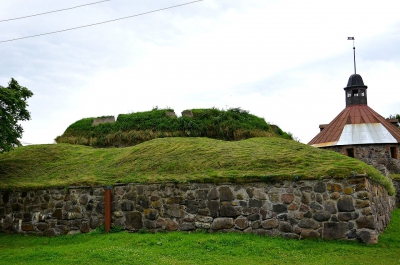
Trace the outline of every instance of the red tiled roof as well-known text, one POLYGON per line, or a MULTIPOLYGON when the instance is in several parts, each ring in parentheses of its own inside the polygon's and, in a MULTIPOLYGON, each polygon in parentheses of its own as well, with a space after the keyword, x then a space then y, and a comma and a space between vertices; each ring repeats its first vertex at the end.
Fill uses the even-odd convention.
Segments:
POLYGON ((356 124, 377 123, 381 123, 400 144, 400 129, 395 126, 388 121, 368 106, 368 105, 361 104, 359 105, 352 105, 347 107, 337 116, 317 135, 307 144, 311 145, 330 146, 334 145, 339 139, 342 133, 344 126, 348 124, 356 124))

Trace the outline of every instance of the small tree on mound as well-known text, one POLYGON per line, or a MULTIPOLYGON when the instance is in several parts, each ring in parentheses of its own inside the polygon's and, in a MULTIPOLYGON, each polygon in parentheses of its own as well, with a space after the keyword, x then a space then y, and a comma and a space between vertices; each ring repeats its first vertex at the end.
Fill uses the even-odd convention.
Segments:
POLYGON ((390 119, 397 119, 398 120, 397 127, 400 127, 400 114, 393 114, 395 115, 391 115, 387 118, 390 119))

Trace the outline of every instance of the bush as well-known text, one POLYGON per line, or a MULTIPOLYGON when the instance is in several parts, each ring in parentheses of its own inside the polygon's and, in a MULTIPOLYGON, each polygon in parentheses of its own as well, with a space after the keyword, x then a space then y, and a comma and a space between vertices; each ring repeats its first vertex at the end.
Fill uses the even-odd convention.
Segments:
POLYGON ((264 119, 251 114, 247 111, 237 108, 233 108, 226 110, 220 110, 215 108, 207 109, 192 109, 193 117, 182 116, 178 118, 167 115, 168 112, 173 112, 173 109, 160 109, 156 108, 150 111, 118 115, 116 123, 105 123, 92 126, 93 118, 85 118, 74 123, 69 126, 62 136, 59 136, 55 139, 57 143, 64 143, 90 145, 96 147, 119 147, 135 145, 145 141, 157 138, 172 137, 205 137, 229 141, 240 140, 256 137, 265 137, 278 136, 287 139, 292 139, 292 135, 283 131, 277 126, 266 123, 264 119))

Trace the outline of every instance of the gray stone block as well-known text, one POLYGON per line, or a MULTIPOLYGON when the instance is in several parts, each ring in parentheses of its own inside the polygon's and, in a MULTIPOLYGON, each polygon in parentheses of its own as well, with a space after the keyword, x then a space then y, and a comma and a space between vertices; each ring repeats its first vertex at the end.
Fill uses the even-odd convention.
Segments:
POLYGON ((350 196, 342 196, 342 197, 338 199, 337 206, 339 212, 351 212, 355 210, 354 205, 353 198, 350 196))
POLYGON ((212 230, 229 229, 233 227, 234 225, 234 223, 233 218, 215 218, 212 223, 211 228, 212 230))
POLYGON ((322 237, 326 239, 340 239, 345 238, 348 231, 348 227, 346 223, 342 222, 326 222, 325 224, 324 222, 323 228, 322 237))
POLYGON ((230 188, 228 187, 220 187, 219 191, 220 197, 220 201, 230 201, 234 200, 234 196, 230 188))

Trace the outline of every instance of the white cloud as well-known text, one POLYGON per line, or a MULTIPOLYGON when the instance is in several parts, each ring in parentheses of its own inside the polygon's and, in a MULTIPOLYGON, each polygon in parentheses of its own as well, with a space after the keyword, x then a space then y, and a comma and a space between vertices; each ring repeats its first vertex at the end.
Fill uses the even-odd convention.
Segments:
MULTIPOLYGON (((396 1, 367 2, 363 1, 271 1, 251 0, 247 1, 225 0, 217 1, 207 0, 195 4, 90 28, 3 44, 0 53, 4 63, 0 68, 0 84, 5 85, 12 76, 36 94, 29 102, 33 120, 23 124, 25 129, 24 140, 34 143, 51 142, 73 122, 84 117, 97 116, 150 110, 154 106, 174 108, 178 112, 188 108, 239 107, 278 125, 306 142, 318 133, 318 124, 330 122, 345 106, 343 88, 352 72, 352 43, 345 40, 349 36, 356 36, 357 68, 368 87, 369 105, 384 116, 400 112, 397 108, 399 102, 393 77, 397 76, 400 68, 398 47, 400 18, 397 14, 400 4, 396 1)), ((159 2, 116 0, 111 2, 54 15, 0 25, 4 38, 16 37, 49 31, 131 15, 185 2, 176 0, 159 2)), ((63 3, 41 0, 34 4, 17 1, 0 4, 0 17, 16 16, 81 4, 79 0, 63 3)))

